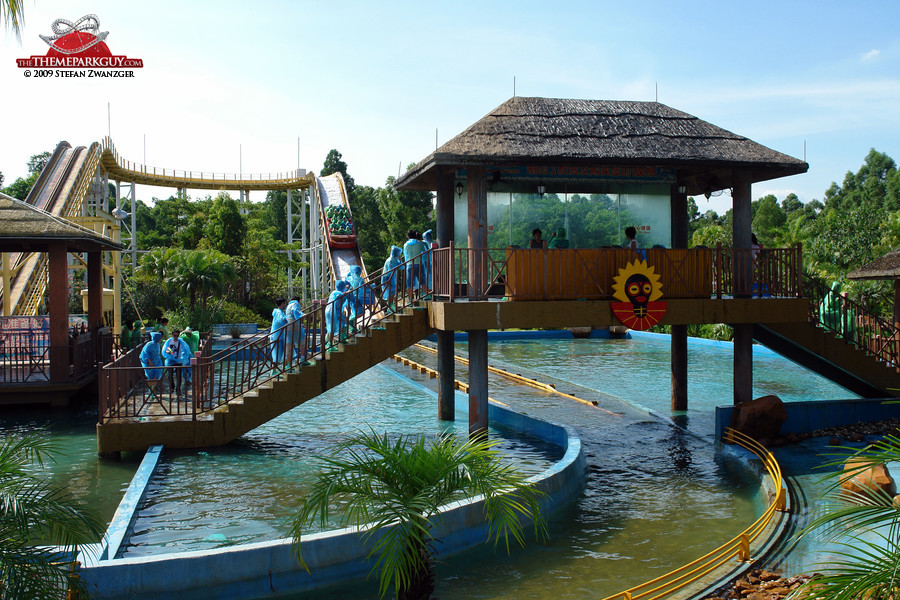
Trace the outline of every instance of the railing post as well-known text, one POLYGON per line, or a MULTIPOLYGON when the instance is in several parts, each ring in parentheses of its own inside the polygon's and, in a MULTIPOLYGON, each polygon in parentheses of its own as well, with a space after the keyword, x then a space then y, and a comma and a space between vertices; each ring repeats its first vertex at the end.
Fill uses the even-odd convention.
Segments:
POLYGON ((449 287, 449 301, 453 303, 455 296, 455 252, 453 240, 449 240, 449 282, 448 280, 449 287))
POLYGON ((715 265, 717 288, 716 298, 721 300, 723 293, 723 261, 722 246, 721 242, 717 242, 716 247, 716 267, 715 265))
POLYGON ((802 260, 802 245, 799 241, 796 245, 795 261, 795 265, 797 292, 797 298, 803 297, 803 283, 802 260))
POLYGON ((739 560, 746 562, 751 560, 750 557, 750 539, 748 533, 742 533, 740 537, 740 544, 738 552, 738 556, 739 560))

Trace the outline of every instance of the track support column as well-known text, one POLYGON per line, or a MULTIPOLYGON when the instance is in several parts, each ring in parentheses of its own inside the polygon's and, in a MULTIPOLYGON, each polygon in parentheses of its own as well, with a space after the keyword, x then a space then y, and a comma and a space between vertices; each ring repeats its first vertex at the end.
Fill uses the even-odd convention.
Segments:
POLYGON ((469 432, 470 438, 486 436, 488 427, 488 362, 487 353, 488 347, 487 330, 470 330, 468 334, 469 372, 469 432))
POLYGON ((437 331, 437 366, 439 387, 438 392, 438 399, 439 419, 445 421, 455 421, 455 368, 454 345, 454 331, 437 331))

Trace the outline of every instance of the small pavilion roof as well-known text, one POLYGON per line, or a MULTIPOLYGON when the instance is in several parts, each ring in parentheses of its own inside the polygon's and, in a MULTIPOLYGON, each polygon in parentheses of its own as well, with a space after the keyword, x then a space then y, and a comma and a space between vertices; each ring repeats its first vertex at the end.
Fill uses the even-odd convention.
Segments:
POLYGON ((847 274, 847 278, 853 280, 891 280, 900 279, 900 249, 889 252, 869 263, 847 274))
POLYGON ((680 181, 687 185, 689 194, 697 194, 732 187, 735 171, 744 171, 753 182, 807 172, 808 164, 658 102, 643 102, 513 97, 440 147, 397 180, 397 187, 412 190, 433 190, 436 186, 436 171, 441 167, 464 168, 469 165, 540 164, 648 165, 678 168, 680 181))
POLYGON ((69 251, 92 251, 121 250, 123 245, 86 228, 44 211, 25 202, 0 194, 0 251, 26 251, 39 252, 48 250, 50 242, 63 240, 67 242, 69 251))

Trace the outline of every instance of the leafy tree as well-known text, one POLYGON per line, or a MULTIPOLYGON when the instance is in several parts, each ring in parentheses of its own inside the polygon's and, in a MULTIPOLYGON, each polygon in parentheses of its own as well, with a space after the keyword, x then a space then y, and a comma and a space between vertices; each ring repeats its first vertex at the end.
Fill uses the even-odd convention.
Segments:
POLYGON ((49 162, 51 154, 48 150, 39 154, 31 156, 27 163, 27 167, 30 174, 40 174, 49 162))
POLYGON ((376 559, 374 569, 379 571, 379 589, 382 597, 392 585, 399 600, 429 599, 434 589, 434 551, 439 540, 433 539, 433 522, 440 519, 440 507, 452 501, 483 495, 490 538, 497 542, 502 538, 508 547, 510 533, 519 543, 524 543, 520 518, 532 518, 536 535, 546 535, 546 527, 540 506, 541 494, 510 466, 502 464, 492 442, 482 438, 464 441, 449 435, 440 436, 430 444, 423 436, 400 437, 392 441, 387 434, 362 433, 336 447, 330 456, 320 458, 324 466, 293 519, 292 531, 296 552, 302 563, 301 535, 305 526, 317 520, 326 526, 336 501, 341 501, 345 511, 340 518, 343 524, 358 526, 369 524, 368 539, 375 540, 368 555, 376 559))
POLYGON ((355 180, 348 174, 347 165, 342 159, 342 154, 335 149, 331 149, 327 155, 322 169, 319 175, 323 177, 338 172, 340 172, 344 180, 348 197, 352 195, 353 190, 355 187, 355 180))
POLYGON ((36 545, 36 542, 62 544, 66 556, 76 556, 79 544, 97 541, 102 535, 102 524, 98 516, 90 509, 79 504, 65 490, 55 486, 35 473, 34 464, 41 465, 53 456, 54 450, 49 440, 35 433, 24 437, 9 436, 0 441, 0 599, 26 598, 38 600, 56 600, 65 597, 68 589, 76 590, 80 597, 87 593, 84 584, 77 579, 70 579, 69 564, 60 561, 60 554, 51 547, 36 545))
POLYGON ((435 226, 433 218, 434 207, 432 193, 420 191, 399 191, 394 186, 395 180, 394 176, 388 176, 385 186, 377 191, 377 204, 382 218, 387 227, 389 243, 402 245, 407 238, 407 232, 412 228, 420 233, 435 226))
POLYGON ((781 203, 781 208, 786 215, 788 215, 794 212, 803 208, 803 203, 799 199, 794 193, 789 193, 781 203))
POLYGON ((216 251, 186 251, 181 254, 172 279, 172 284, 189 294, 189 310, 193 312, 198 294, 200 295, 202 308, 206 310, 209 294, 222 294, 225 290, 226 286, 236 280, 236 272, 231 263, 231 257, 216 251))
POLYGON ((379 190, 368 186, 357 186, 354 190, 351 205, 358 243, 363 260, 369 271, 374 271, 382 266, 387 256, 390 245, 397 243, 397 240, 392 239, 388 231, 387 225, 378 205, 379 190))
POLYGON ((205 229, 205 237, 209 247, 223 253, 236 256, 241 254, 246 229, 240 211, 238 202, 230 197, 227 193, 222 192, 215 198, 209 211, 205 229))
POLYGON ((4 188, 3 187, 4 176, 2 172, 0 172, 0 189, 4 188))
POLYGON ((752 203, 755 209, 755 213, 752 223, 752 228, 756 233, 761 243, 766 246, 773 245, 779 231, 786 222, 786 215, 779 205, 776 197, 770 194, 752 203))
MULTIPOLYGON (((45 152, 31 156, 27 163, 29 174, 26 178, 19 178, 2 191, 6 194, 14 198, 21 200, 25 200, 33 187, 43 169, 49 160, 51 152, 45 152)), ((0 174, 0 185, 2 185, 2 174, 0 174)), ((3 2, 0 2, 1 7, 3 2)))

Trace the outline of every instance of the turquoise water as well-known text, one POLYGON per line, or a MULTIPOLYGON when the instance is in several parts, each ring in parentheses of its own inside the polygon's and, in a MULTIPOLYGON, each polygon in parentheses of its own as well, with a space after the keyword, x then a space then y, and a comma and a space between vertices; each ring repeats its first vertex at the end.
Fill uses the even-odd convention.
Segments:
MULTIPOLYGON (((517 410, 573 426, 583 440, 589 472, 583 499, 552 519, 550 540, 506 553, 487 548, 445 559, 438 567, 438 598, 535 598, 560 600, 570 598, 603 597, 689 562, 747 527, 762 512, 758 483, 739 462, 711 446, 712 406, 731 403, 731 349, 694 345, 689 346, 689 409, 686 414, 671 414, 668 340, 552 339, 490 342, 490 363, 555 383, 559 389, 599 403, 594 408, 490 376, 490 396, 517 410), (636 406, 654 410, 688 428, 678 428, 636 406)), ((437 433, 447 427, 465 431, 466 418, 449 425, 436 420, 436 401, 420 388, 398 380, 386 367, 433 388, 435 382, 389 361, 249 434, 225 448, 198 452, 170 452, 139 516, 129 550, 132 555, 217 546, 286 536, 286 521, 303 491, 312 456, 366 424, 380 431, 437 433)), ((110 517, 141 457, 129 454, 120 464, 97 460, 93 430, 95 415, 86 410, 73 419, 68 413, 22 414, 4 419, 3 431, 25 431, 44 425, 65 447, 65 453, 50 472, 58 482, 77 482, 70 488, 110 517)), ((768 352, 755 356, 754 395, 776 393, 786 401, 854 397, 843 389, 768 352)), ((374 580, 330 591, 329 598, 376 598, 374 580)), ((541 449, 521 461, 535 470, 552 458, 541 449)), ((433 366, 433 354, 410 348, 405 354, 433 366)), ((457 379, 466 380, 465 367, 457 367, 457 379)), ((527 443, 510 441, 530 453, 527 443)))

